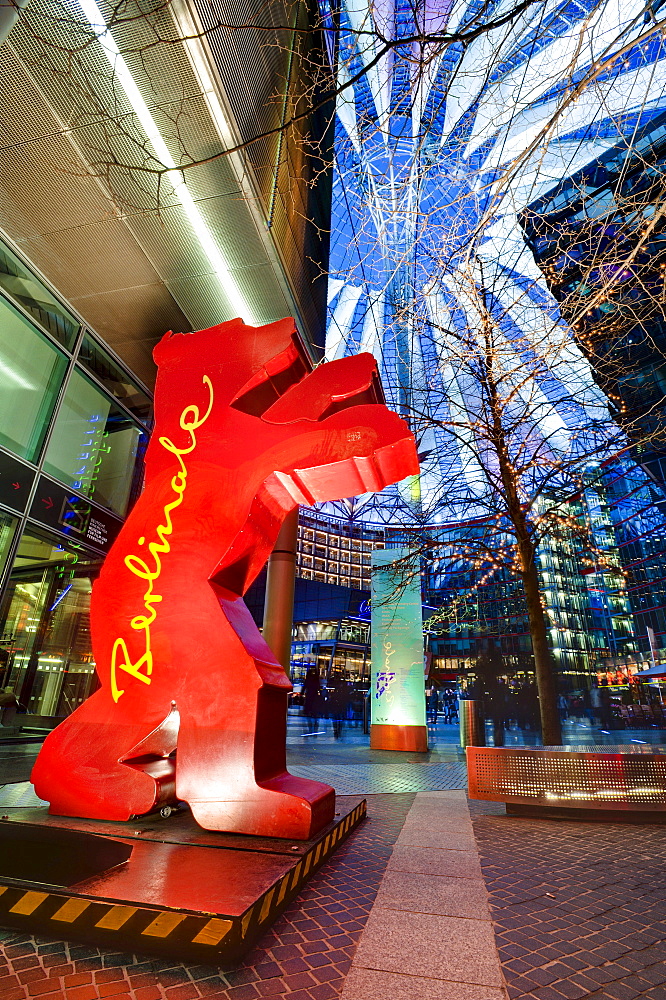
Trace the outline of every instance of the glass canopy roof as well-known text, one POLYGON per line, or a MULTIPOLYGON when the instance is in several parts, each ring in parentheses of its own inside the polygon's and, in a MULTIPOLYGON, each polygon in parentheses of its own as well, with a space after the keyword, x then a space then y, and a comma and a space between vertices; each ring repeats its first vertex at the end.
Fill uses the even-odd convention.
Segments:
POLYGON ((666 66, 659 0, 596 0, 516 2, 512 0, 346 0, 340 10, 321 0, 329 29, 329 53, 337 72, 336 144, 326 357, 330 359, 370 350, 378 361, 389 403, 406 417, 418 438, 422 475, 373 497, 327 505, 328 511, 372 521, 434 523, 476 514, 473 502, 463 510, 441 492, 462 482, 469 498, 487 488, 474 430, 477 387, 466 362, 492 326, 494 360, 509 387, 523 439, 537 437, 552 454, 570 451, 583 425, 600 427, 609 417, 606 403, 523 238, 519 214, 563 178, 572 175, 616 143, 631 143, 632 132, 666 108, 666 66))

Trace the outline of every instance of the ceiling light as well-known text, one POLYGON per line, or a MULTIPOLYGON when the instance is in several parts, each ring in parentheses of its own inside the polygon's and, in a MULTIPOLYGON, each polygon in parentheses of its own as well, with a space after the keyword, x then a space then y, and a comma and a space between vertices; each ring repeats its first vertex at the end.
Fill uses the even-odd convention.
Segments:
POLYGON ((119 81, 151 144, 158 160, 167 168, 166 176, 172 185, 204 252, 218 277, 224 294, 235 313, 243 318, 246 323, 254 323, 250 309, 214 239, 202 217, 168 148, 111 33, 99 8, 93 0, 76 0, 95 34, 114 73, 115 78, 119 81))

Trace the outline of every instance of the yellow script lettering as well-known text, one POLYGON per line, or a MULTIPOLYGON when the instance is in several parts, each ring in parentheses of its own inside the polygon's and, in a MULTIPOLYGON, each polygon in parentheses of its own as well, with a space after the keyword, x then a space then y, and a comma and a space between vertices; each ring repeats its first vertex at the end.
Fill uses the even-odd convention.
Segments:
MULTIPOLYGON (((205 375, 202 379, 208 390, 209 397, 206 411, 202 416, 197 405, 189 405, 183 410, 179 419, 179 427, 190 435, 187 447, 179 448, 168 437, 159 437, 159 443, 167 451, 177 457, 180 468, 170 482, 175 498, 164 506, 161 524, 156 529, 157 541, 149 542, 148 549, 153 563, 152 568, 140 555, 128 554, 124 560, 125 565, 134 576, 148 583, 143 596, 144 612, 137 615, 129 622, 132 630, 143 633, 144 653, 133 663, 125 639, 121 637, 116 639, 112 650, 110 675, 112 698, 117 703, 126 690, 118 686, 118 670, 122 671, 137 680, 149 686, 153 669, 153 657, 151 647, 151 627, 157 616, 155 605, 162 601, 162 596, 154 591, 154 586, 159 579, 162 569, 162 557, 170 553, 170 537, 173 532, 172 513, 183 501, 187 483, 187 468, 183 457, 193 452, 197 443, 195 433, 210 416, 214 400, 213 388, 209 378, 205 375)), ((143 544, 144 538, 138 540, 143 544)))

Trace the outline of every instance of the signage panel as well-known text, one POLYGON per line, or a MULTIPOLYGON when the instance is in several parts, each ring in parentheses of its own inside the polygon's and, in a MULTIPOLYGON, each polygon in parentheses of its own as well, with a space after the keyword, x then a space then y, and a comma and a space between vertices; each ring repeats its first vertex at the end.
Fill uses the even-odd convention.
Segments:
POLYGON ((5 505, 20 513, 24 512, 35 475, 35 471, 17 459, 0 451, 0 503, 5 505))
POLYGON ((69 491, 45 477, 41 477, 38 483, 29 516, 43 524, 71 537, 75 540, 89 544, 105 552, 110 549, 122 525, 122 521, 80 496, 69 491))
POLYGON ((411 726, 426 727, 421 591, 418 557, 411 557, 409 548, 374 550, 372 557, 371 647, 372 657, 371 710, 371 725, 406 727, 411 726))

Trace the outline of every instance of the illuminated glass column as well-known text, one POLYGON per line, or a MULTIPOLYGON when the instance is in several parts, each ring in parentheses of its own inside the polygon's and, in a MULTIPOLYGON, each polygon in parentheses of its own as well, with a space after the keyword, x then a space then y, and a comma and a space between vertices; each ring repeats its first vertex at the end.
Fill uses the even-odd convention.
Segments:
POLYGON ((371 683, 371 748, 423 752, 428 750, 426 714, 420 574, 418 558, 410 559, 410 549, 375 550, 372 555, 372 600, 371 623, 372 674, 371 683))

